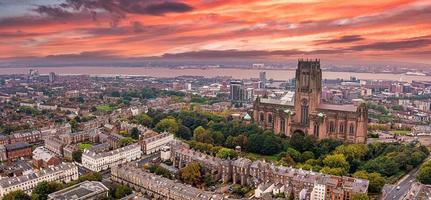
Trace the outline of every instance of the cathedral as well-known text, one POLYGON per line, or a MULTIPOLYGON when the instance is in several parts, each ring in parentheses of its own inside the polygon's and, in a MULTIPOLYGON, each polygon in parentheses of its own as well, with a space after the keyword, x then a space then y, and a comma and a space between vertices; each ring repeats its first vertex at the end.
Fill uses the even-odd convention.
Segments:
POLYGON ((262 98, 256 98, 253 107, 253 121, 264 128, 273 130, 277 134, 282 134, 289 136, 296 132, 308 135, 313 135, 319 139, 331 138, 340 140, 347 143, 366 143, 367 133, 368 113, 365 103, 340 105, 326 104, 321 102, 322 80, 322 73, 319 60, 298 60, 298 67, 296 71, 296 87, 294 96, 291 100, 262 98))

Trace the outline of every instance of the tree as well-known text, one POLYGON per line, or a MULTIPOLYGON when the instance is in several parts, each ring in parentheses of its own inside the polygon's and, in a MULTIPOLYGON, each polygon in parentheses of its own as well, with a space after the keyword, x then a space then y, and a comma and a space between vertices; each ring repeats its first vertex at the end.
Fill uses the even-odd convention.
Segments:
POLYGON ((193 132, 193 136, 194 140, 201 142, 202 142, 203 138, 203 134, 204 135, 206 131, 205 128, 201 127, 203 126, 199 126, 195 128, 193 132))
POLYGON ((288 148, 286 152, 295 162, 301 162, 303 160, 302 157, 301 153, 293 148, 288 148))
POLYGON ((173 134, 176 134, 179 129, 179 126, 177 122, 174 118, 170 117, 162 119, 159 123, 156 124, 155 129, 160 132, 166 131, 173 134))
POLYGON ((132 138, 128 137, 123 137, 125 138, 120 139, 120 146, 121 146, 123 147, 134 143, 134 140, 132 138))
POLYGON ((349 164, 346 160, 345 156, 342 154, 336 154, 334 155, 329 155, 324 158, 323 163, 326 167, 335 168, 342 168, 348 170, 349 168, 349 164))
POLYGON ((151 118, 148 114, 142 113, 138 115, 134 117, 133 116, 132 122, 135 123, 140 124, 147 127, 152 127, 153 125, 153 118, 151 118))
POLYGON ((375 172, 371 173, 369 173, 363 170, 353 173, 355 174, 351 175, 356 178, 360 178, 369 180, 369 184, 368 191, 371 193, 380 193, 385 183, 385 181, 384 177, 381 176, 381 174, 375 172))
POLYGON ((225 140, 223 133, 219 131, 214 131, 216 132, 212 132, 212 140, 213 140, 215 145, 223 145, 223 144, 225 140))
POLYGON ((376 158, 368 161, 362 166, 360 168, 367 171, 368 172, 377 172, 385 176, 391 176, 398 173, 399 171, 399 164, 393 159, 386 156, 379 156, 376 158))
POLYGON ((80 150, 75 151, 72 153, 72 157, 75 162, 81 163, 82 157, 82 155, 83 151, 79 149, 80 150))
POLYGON ((52 182, 42 181, 37 184, 32 191, 32 195, 31 196, 32 200, 47 200, 48 198, 48 194, 49 194, 62 189, 65 186, 61 183, 57 182, 52 182))
POLYGON ((180 179, 184 182, 188 184, 195 185, 199 184, 201 177, 201 166, 197 163, 193 162, 189 162, 185 167, 180 170, 180 179))
POLYGON ((422 183, 425 184, 431 184, 431 161, 427 161, 420 167, 418 177, 417 175, 417 180, 422 183))
POLYGON ((18 190, 10 192, 3 196, 3 200, 31 200, 31 197, 21 190, 18 190))
POLYGON ((314 159, 315 157, 313 152, 311 151, 306 151, 302 153, 302 160, 305 161, 309 160, 310 159, 314 159))
POLYGON ((237 157, 237 153, 234 150, 226 148, 222 148, 217 152, 216 157, 224 159, 233 159, 237 157))
POLYGON ((369 196, 368 198, 367 194, 361 193, 354 193, 352 196, 352 200, 369 200, 369 196))
POLYGON ((134 126, 131 130, 131 131, 130 135, 133 139, 138 140, 140 135, 140 131, 135 127, 134 126))
POLYGON ((116 199, 120 199, 128 195, 132 194, 132 189, 125 185, 118 185, 115 187, 115 191, 114 196, 116 199))
POLYGON ((192 137, 191 130, 187 127, 183 125, 180 125, 178 130, 176 134, 176 136, 185 140, 190 140, 192 137))
POLYGON ((79 177, 79 181, 81 182, 89 180, 87 181, 102 181, 102 177, 101 173, 97 172, 89 172, 79 177))
POLYGON ((347 175, 347 170, 344 168, 339 167, 337 168, 332 168, 325 166, 327 167, 323 167, 320 171, 321 173, 334 175, 338 176, 342 176, 347 175))

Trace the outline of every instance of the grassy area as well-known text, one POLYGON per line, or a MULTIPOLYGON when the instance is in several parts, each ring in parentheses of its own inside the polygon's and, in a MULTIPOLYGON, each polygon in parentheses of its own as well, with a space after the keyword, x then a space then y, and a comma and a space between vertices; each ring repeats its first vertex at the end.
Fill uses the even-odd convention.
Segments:
POLYGON ((251 160, 264 160, 274 162, 278 161, 278 159, 276 155, 262 155, 254 153, 246 152, 245 153, 244 157, 245 157, 251 160))
POLYGON ((406 135, 412 131, 404 130, 392 130, 394 131, 390 131, 395 135, 399 135, 402 136, 406 135))
POLYGON ((109 105, 105 105, 107 104, 103 105, 100 105, 96 106, 96 109, 102 111, 111 111, 115 109, 115 108, 109 105))
POLYGON ((92 147, 94 145, 87 143, 80 143, 79 145, 79 149, 82 150, 92 147))

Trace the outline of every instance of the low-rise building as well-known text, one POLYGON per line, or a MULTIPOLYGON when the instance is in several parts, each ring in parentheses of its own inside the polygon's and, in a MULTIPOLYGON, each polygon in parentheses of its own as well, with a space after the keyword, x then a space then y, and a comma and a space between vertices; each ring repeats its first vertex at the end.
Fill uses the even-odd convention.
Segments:
POLYGON ((147 193, 148 194, 154 196, 155 199, 189 200, 219 200, 224 199, 223 194, 217 194, 213 192, 206 191, 187 185, 165 178, 144 171, 144 169, 136 166, 136 162, 123 165, 119 165, 111 168, 111 180, 123 184, 128 185, 135 188, 147 193))
POLYGON ((161 148, 174 140, 174 135, 167 132, 164 132, 159 134, 142 140, 142 149, 145 154, 151 154, 160 151, 161 148))
POLYGON ((2 197, 6 194, 10 192, 18 190, 22 190, 28 194, 30 194, 35 186, 40 182, 44 181, 53 182, 51 181, 68 182, 78 179, 78 167, 71 163, 64 163, 54 167, 49 167, 33 173, 16 177, 12 177, 0 180, 0 197, 2 197))
POLYGON ((9 144, 5 145, 7 159, 10 160, 12 160, 23 157, 31 157, 32 155, 32 146, 29 144, 25 142, 21 142, 17 143, 9 144))
POLYGON ((104 197, 108 197, 108 194, 109 190, 103 183, 96 181, 85 181, 80 183, 53 193, 49 194, 48 197, 49 200, 89 200, 98 199, 104 197))
POLYGON ((46 167, 59 165, 61 162, 61 160, 51 152, 43 147, 38 147, 33 151, 33 155, 32 160, 35 167, 40 168, 46 168, 46 167))
POLYGON ((105 151, 101 152, 96 150, 99 145, 94 146, 85 150, 82 155, 82 162, 83 166, 93 171, 99 172, 100 171, 105 170, 113 166, 140 158, 142 154, 141 146, 137 143, 126 146, 110 151, 105 151))

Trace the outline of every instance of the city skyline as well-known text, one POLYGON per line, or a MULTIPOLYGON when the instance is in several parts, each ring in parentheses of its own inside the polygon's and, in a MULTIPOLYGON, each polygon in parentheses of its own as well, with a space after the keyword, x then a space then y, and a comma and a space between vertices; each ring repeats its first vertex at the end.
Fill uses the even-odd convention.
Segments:
POLYGON ((0 0, 0 7, 0 52, 0 60, 39 59, 56 60, 69 59, 83 59, 106 60, 137 58, 180 59, 199 59, 206 60, 227 58, 273 60, 294 60, 300 57, 316 57, 342 64, 357 62, 365 64, 380 62, 421 63, 430 64, 429 56, 431 52, 431 31, 430 20, 431 2, 422 1, 389 0, 368 2, 358 1, 327 1, 323 2, 315 0, 303 1, 203 1, 123 1, 119 0, 99 1, 70 0, 64 1, 41 0, 31 1, 24 0, 14 1, 0 0))

